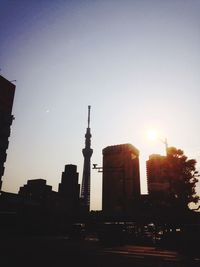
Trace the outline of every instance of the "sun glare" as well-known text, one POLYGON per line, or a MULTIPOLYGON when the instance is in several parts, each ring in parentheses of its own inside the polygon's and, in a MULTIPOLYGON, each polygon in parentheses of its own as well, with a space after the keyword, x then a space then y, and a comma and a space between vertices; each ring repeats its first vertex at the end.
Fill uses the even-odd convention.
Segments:
POLYGON ((147 136, 149 140, 153 140, 152 141, 157 139, 158 135, 157 131, 153 129, 152 129, 147 132, 147 136))

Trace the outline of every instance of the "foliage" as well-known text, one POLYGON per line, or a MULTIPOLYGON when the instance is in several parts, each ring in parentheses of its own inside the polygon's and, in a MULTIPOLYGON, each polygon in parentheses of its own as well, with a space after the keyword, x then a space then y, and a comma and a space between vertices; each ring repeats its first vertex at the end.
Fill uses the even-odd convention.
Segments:
POLYGON ((174 147, 169 147, 167 151, 166 164, 166 172, 167 178, 169 182, 169 189, 171 204, 181 208, 188 208, 188 204, 192 202, 197 203, 200 198, 196 195, 195 186, 198 181, 197 176, 198 178, 198 173, 196 170, 196 159, 189 159, 185 156, 183 151, 174 147))

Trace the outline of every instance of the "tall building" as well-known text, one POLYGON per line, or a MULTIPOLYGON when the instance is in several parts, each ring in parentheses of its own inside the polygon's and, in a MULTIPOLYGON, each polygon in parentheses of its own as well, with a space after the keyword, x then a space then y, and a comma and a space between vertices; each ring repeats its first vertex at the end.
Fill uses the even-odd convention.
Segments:
POLYGON ((11 125, 14 118, 12 114, 12 110, 14 98, 15 90, 15 85, 6 79, 4 77, 0 76, 0 189, 1 191, 2 183, 2 177, 4 173, 4 164, 6 160, 7 155, 6 151, 8 147, 9 142, 10 130, 11 125))
POLYGON ((162 195, 167 193, 168 191, 169 193, 170 186, 169 181, 167 178, 167 160, 166 156, 162 156, 158 154, 153 154, 149 156, 149 161, 148 159, 146 163, 147 177, 147 183, 148 191, 149 195, 153 196, 154 195, 162 195))
POLYGON ((57 192, 53 191, 52 190, 52 186, 46 184, 46 180, 42 179, 32 179, 27 181, 27 184, 24 185, 19 188, 18 197, 19 195, 20 204, 19 206, 21 211, 22 211, 26 213, 27 211, 30 215, 33 211, 33 210, 45 214, 45 212, 55 210, 57 192))
POLYGON ((62 171, 61 183, 59 185, 58 193, 61 200, 61 205, 63 206, 63 210, 64 210, 70 214, 68 215, 71 215, 77 213, 79 208, 79 200, 80 186, 78 183, 78 176, 77 167, 76 165, 68 164, 69 165, 65 165, 65 169, 63 173, 62 171))
POLYGON ((33 201, 37 201, 42 203, 47 201, 47 200, 52 193, 52 186, 50 186, 46 184, 46 180, 42 179, 32 179, 34 180, 29 180, 26 182, 28 183, 21 187, 20 188, 18 194, 25 199, 33 201))
POLYGON ((86 130, 85 139, 85 147, 82 151, 84 158, 83 175, 82 179, 81 194, 81 204, 84 211, 88 212, 90 209, 90 192, 91 166, 91 158, 93 151, 91 148, 91 135, 92 137, 90 130, 90 110, 91 106, 88 106, 88 126, 86 130))
POLYGON ((139 161, 139 150, 130 144, 121 144, 119 145, 109 146, 103 149, 103 194, 102 198, 103 202, 103 212, 110 215, 115 214, 131 214, 133 207, 135 198, 136 200, 140 195, 140 184, 139 161))

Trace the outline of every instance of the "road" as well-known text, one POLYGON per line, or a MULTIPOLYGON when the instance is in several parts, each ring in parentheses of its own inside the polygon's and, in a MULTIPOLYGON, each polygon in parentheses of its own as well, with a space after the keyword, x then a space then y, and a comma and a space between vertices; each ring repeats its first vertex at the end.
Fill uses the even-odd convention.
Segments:
POLYGON ((133 263, 138 265, 135 266, 154 266, 158 267, 177 266, 177 267, 182 266, 186 266, 186 260, 184 256, 175 251, 165 250, 161 250, 155 247, 143 246, 139 246, 125 245, 127 246, 116 247, 112 247, 103 249, 103 253, 112 255, 123 258, 125 262, 129 263, 127 262, 133 263))
POLYGON ((77 267, 84 266, 91 267, 105 267, 109 266, 120 267, 183 267, 200 267, 200 260, 196 258, 191 260, 187 258, 175 251, 165 250, 161 250, 154 247, 126 245, 122 246, 106 246, 99 243, 97 239, 89 238, 86 240, 69 240, 64 237, 38 237, 5 237, 0 239, 0 266, 5 267, 15 267, 13 266, 28 267, 66 267, 70 266, 77 267))

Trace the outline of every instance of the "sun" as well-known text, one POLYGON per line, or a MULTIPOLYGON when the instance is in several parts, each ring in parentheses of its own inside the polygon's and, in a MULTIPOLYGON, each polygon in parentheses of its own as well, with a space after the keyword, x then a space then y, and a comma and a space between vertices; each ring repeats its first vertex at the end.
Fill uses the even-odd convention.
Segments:
POLYGON ((147 135, 148 139, 153 141, 157 139, 158 137, 158 132, 154 129, 150 129, 149 131, 148 129, 147 135))

